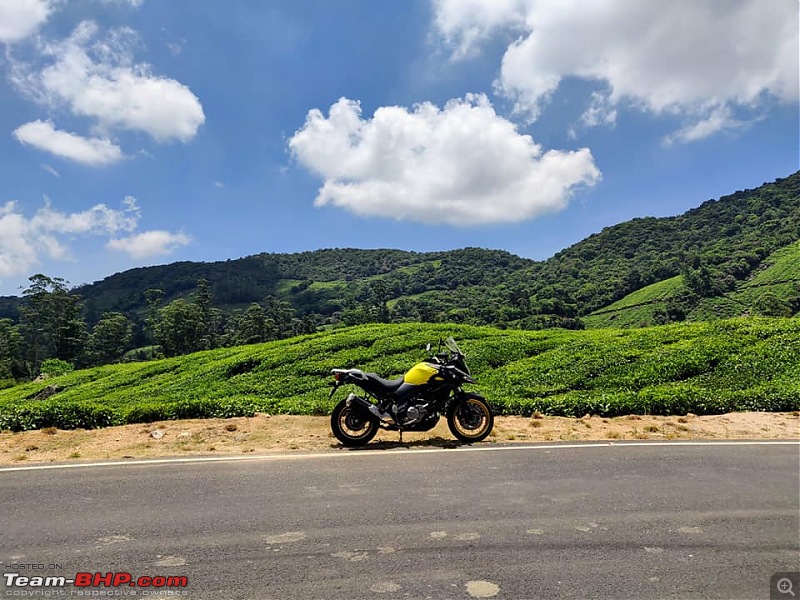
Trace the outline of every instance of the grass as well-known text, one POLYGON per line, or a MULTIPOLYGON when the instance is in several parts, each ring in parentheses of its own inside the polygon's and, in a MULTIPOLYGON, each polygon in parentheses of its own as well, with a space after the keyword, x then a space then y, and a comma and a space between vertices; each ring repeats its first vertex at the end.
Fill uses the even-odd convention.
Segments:
POLYGON ((581 331, 513 331, 482 327, 434 324, 365 325, 257 345, 215 350, 150 362, 113 365, 73 372, 44 382, 31 382, 0 391, 0 429, 87 428, 170 419, 245 416, 260 412, 275 414, 328 414, 340 396, 328 400, 331 367, 359 367, 388 377, 397 376, 425 357, 424 344, 452 334, 460 342, 479 385, 471 387, 486 396, 499 414, 581 416, 589 414, 610 417, 627 414, 719 414, 735 410, 791 411, 800 409, 800 319, 743 318, 709 323, 695 323, 627 330, 605 329, 581 331), (47 385, 57 385, 62 391, 44 400, 30 400, 47 385))

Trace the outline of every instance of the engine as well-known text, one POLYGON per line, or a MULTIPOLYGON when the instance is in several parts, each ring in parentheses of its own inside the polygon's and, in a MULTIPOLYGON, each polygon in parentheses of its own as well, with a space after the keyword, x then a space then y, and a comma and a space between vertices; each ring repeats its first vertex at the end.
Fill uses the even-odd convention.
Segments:
POLYGON ((418 423, 425 419, 428 415, 427 404, 421 404, 417 405, 411 404, 407 409, 402 417, 401 422, 402 426, 410 426, 418 423))

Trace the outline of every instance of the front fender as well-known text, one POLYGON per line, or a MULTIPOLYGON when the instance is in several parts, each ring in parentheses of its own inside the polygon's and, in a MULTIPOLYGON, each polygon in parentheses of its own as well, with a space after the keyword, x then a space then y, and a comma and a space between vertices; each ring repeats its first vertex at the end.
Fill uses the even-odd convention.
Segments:
POLYGON ((485 397, 480 394, 473 392, 467 392, 460 389, 455 395, 452 402, 453 404, 465 402, 471 398, 475 399, 480 400, 488 407, 493 416, 495 415, 495 411, 491 405, 485 397))

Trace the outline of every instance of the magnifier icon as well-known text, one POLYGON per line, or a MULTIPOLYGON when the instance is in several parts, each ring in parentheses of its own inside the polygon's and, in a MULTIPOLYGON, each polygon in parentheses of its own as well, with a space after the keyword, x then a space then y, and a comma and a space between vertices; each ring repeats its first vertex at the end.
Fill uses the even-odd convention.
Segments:
POLYGON ((793 585, 791 580, 787 578, 783 578, 778 580, 776 586, 779 593, 784 594, 789 594, 793 597, 797 596, 793 591, 793 585))

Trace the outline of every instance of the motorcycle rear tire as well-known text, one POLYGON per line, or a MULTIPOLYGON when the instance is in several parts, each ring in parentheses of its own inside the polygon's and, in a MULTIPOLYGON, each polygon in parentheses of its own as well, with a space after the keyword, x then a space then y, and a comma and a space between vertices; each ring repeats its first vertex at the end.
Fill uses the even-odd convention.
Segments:
POLYGON ((491 433, 494 421, 492 410, 488 403, 482 398, 471 396, 451 404, 447 412, 447 423, 452 434, 459 440, 465 443, 473 443, 482 441, 491 433))
POLYGON ((367 417, 347 405, 344 399, 334 408, 331 418, 331 429, 334 435, 345 447, 357 447, 365 445, 375 436, 379 428, 377 420, 373 417, 367 417))

